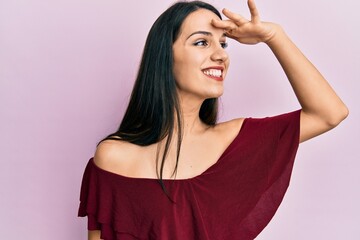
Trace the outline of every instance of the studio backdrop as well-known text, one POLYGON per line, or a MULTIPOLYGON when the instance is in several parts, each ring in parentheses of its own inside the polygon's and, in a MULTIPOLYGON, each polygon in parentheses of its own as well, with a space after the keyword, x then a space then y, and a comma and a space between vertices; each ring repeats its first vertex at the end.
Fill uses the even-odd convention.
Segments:
MULTIPOLYGON (((1 238, 10 240, 27 239, 45 240, 86 239, 86 218, 77 218, 81 179, 85 165, 93 155, 98 141, 116 129, 123 115, 133 84, 147 33, 158 15, 172 4, 171 0, 136 1, 114 0, 52 0, 0 0, 0 228, 1 238)), ((359 148, 360 96, 359 92, 360 60, 360 21, 358 21, 359 1, 353 0, 334 1, 324 0, 314 1, 256 0, 263 21, 278 22, 309 59, 313 62, 339 94, 350 109, 350 116, 335 130, 300 145, 289 189, 282 204, 272 221, 257 239, 264 240, 282 240, 325 239, 329 240, 360 239, 358 228, 360 224, 360 159, 359 148)), ((225 92, 221 100, 220 121, 237 117, 265 117, 295 110, 300 107, 278 62, 265 44, 250 46, 241 45, 229 40, 228 52, 231 59, 230 69, 225 84, 225 92)), ((209 0, 219 9, 225 7, 248 17, 246 0, 209 0)))

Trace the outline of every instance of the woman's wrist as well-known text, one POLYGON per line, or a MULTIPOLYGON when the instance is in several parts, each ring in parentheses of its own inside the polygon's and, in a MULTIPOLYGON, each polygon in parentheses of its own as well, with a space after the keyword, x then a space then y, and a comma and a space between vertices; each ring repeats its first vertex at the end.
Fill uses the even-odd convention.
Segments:
POLYGON ((278 40, 281 35, 285 35, 285 33, 281 26, 278 24, 268 22, 263 24, 267 24, 270 29, 271 29, 268 34, 268 35, 264 37, 262 42, 263 42, 269 46, 270 47, 278 40))

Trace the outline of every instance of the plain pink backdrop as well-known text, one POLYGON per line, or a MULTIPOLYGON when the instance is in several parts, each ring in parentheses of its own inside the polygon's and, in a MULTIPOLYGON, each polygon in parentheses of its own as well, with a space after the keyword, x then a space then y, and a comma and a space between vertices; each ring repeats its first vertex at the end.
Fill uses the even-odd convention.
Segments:
MULTIPOLYGON (((0 177, 0 239, 34 239, 39 240, 86 239, 86 219, 76 218, 81 178, 85 165, 94 152, 97 141, 116 129, 128 100, 147 33, 155 18, 173 2, 164 0, 144 1, 86 0, 18 0, 10 1, 0 0, 0 150, 1 154, 0 177)), ((358 15, 359 1, 354 0, 334 1, 313 1, 257 0, 263 19, 280 23, 303 51, 327 78, 350 108, 350 117, 334 130, 301 145, 297 158, 290 188, 282 205, 271 223, 257 239, 291 240, 316 239, 360 239, 358 228, 360 224, 360 193, 359 114, 360 39, 358 15)), ((230 41, 228 51, 232 60, 230 71, 226 80, 226 91, 222 99, 221 120, 244 116, 267 116, 295 110, 299 106, 279 65, 266 45, 246 46, 230 41)), ((210 2, 219 8, 226 7, 247 16, 246 0, 214 0, 210 2)))

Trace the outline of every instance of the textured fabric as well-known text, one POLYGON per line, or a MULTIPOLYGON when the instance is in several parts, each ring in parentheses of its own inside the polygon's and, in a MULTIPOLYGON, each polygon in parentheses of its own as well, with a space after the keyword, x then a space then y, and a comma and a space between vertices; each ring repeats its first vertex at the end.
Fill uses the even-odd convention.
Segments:
POLYGON ((288 187, 294 161, 299 142, 299 127, 300 111, 290 113, 262 119, 249 118, 245 119, 240 132, 224 152, 217 162, 200 175, 193 178, 181 180, 165 180, 165 184, 168 189, 175 203, 171 202, 163 192, 157 179, 131 178, 112 173, 101 169, 94 164, 93 159, 89 161, 84 174, 81 191, 79 212, 79 216, 88 216, 88 230, 101 230, 101 237, 106 240, 118 239, 122 240, 135 239, 145 239, 178 240, 191 239, 202 240, 213 239, 218 240, 223 239, 240 240, 254 239, 265 227, 274 215, 280 204, 288 187))

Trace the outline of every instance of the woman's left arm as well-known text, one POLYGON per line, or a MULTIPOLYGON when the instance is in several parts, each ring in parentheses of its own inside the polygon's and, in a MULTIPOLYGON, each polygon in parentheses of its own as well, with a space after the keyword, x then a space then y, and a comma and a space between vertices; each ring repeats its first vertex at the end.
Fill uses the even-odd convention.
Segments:
POLYGON ((254 0, 248 0, 251 17, 250 21, 242 17, 227 10, 222 11, 229 19, 224 21, 214 20, 212 25, 224 29, 227 36, 245 44, 255 44, 261 42, 266 43, 270 48, 278 60, 287 76, 301 106, 300 133, 300 143, 321 134, 333 128, 348 116, 348 109, 318 70, 314 66, 302 53, 290 39, 279 25, 273 23, 261 22, 254 0))

